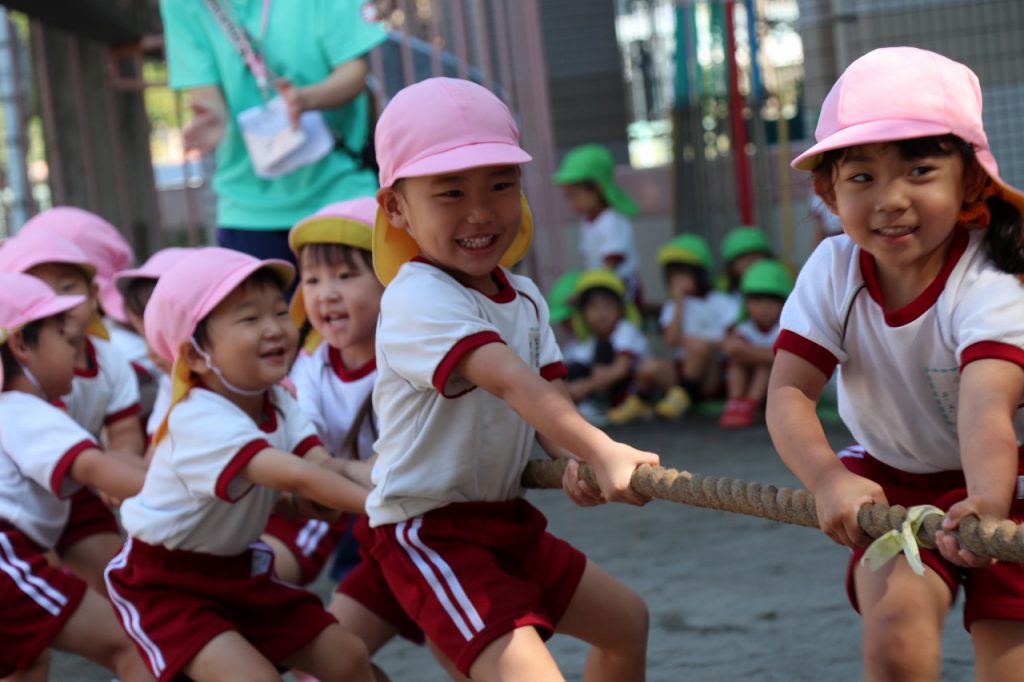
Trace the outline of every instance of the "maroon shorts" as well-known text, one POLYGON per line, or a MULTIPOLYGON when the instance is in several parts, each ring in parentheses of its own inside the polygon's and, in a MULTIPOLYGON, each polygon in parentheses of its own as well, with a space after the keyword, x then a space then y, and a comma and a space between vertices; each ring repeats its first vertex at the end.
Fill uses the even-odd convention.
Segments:
POLYGON ((306 585, 315 581, 332 555, 351 522, 349 514, 343 514, 338 520, 332 523, 324 520, 302 518, 296 519, 289 519, 276 515, 270 517, 264 533, 275 538, 287 547, 299 566, 301 575, 299 584, 306 585))
POLYGON ((116 518, 109 508, 103 503, 99 496, 90 489, 84 487, 72 495, 69 516, 64 530, 55 547, 58 555, 62 555, 78 542, 90 536, 109 533, 120 537, 120 529, 116 518))
POLYGON ((399 603, 428 637, 467 675, 473 662, 488 644, 519 627, 534 626, 545 639, 552 634, 575 593, 586 564, 586 557, 572 546, 546 532, 546 521, 543 514, 523 499, 493 503, 454 503, 408 520, 375 528, 372 552, 399 603))
POLYGON ((360 560, 345 576, 334 591, 355 600, 383 620, 395 627, 401 636, 415 644, 424 644, 423 632, 402 608, 385 579, 379 564, 369 551, 373 544, 373 531, 369 528, 368 518, 360 514, 353 523, 353 534, 360 548, 360 560))
POLYGON ((50 566, 45 557, 45 551, 18 529, 0 520, 0 623, 0 677, 5 677, 18 670, 29 668, 47 649, 76 610, 86 592, 86 583, 77 577, 50 566))
POLYGON ((236 631, 272 662, 277 664, 309 643, 327 627, 337 623, 314 594, 276 579, 272 571, 273 556, 268 546, 259 542, 239 555, 225 557, 151 546, 130 537, 121 552, 108 565, 106 572, 108 592, 122 626, 133 641, 153 675, 160 680, 171 680, 215 637, 223 632, 236 631))
MULTIPOLYGON (((954 597, 961 583, 965 592, 964 625, 968 630, 974 621, 987 619, 1024 620, 1024 565, 1000 562, 988 569, 964 569, 944 559, 938 551, 921 548, 921 560, 946 583, 954 597)), ((907 507, 929 504, 944 510, 966 497, 966 486, 963 471, 948 471, 929 474, 912 474, 886 465, 856 446, 841 452, 841 460, 848 470, 878 483, 883 489, 889 504, 898 504, 907 507)), ((852 605, 858 609, 854 585, 854 572, 866 548, 855 548, 847 569, 846 587, 852 605)), ((1024 522, 1024 500, 1014 499, 1008 517, 1018 523, 1024 522)), ((1024 461, 1018 473, 1024 474, 1024 461)))

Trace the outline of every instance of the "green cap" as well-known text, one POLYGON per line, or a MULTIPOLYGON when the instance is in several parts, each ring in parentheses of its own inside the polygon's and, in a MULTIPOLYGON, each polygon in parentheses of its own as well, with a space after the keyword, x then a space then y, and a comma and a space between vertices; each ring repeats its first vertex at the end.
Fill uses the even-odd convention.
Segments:
POLYGON ((723 262, 728 263, 741 256, 752 253, 762 253, 768 255, 773 254, 773 247, 768 235, 756 226, 738 226, 730 231, 723 240, 721 248, 723 262))
POLYGON ((557 324, 570 319, 575 311, 573 300, 576 290, 576 286, 583 272, 577 270, 568 272, 560 276, 552 286, 548 293, 549 316, 551 324, 557 324))
POLYGON ((671 263, 695 265, 702 267, 710 271, 713 265, 711 251, 706 240, 695 234, 684 234, 677 237, 660 248, 658 254, 658 262, 663 267, 671 263))
POLYGON ((777 296, 784 299, 791 293, 794 285, 793 277, 789 269, 781 262, 771 259, 763 259, 751 265, 746 271, 741 279, 740 290, 744 295, 766 295, 777 296))
POLYGON ((638 205, 624 190, 615 183, 614 176, 615 165, 611 153, 604 146, 597 144, 585 144, 572 149, 565 157, 553 177, 555 183, 561 185, 588 182, 594 182, 599 187, 607 204, 624 215, 633 216, 638 212, 638 205))

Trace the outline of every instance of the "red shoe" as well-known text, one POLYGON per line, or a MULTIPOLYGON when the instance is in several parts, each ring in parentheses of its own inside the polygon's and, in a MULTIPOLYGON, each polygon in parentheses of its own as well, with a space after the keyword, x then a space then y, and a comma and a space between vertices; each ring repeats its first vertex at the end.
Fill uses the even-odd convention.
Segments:
POLYGON ((725 409, 719 421, 719 426, 723 428, 747 428, 753 425, 758 402, 750 399, 741 398, 729 400, 726 404, 725 409))

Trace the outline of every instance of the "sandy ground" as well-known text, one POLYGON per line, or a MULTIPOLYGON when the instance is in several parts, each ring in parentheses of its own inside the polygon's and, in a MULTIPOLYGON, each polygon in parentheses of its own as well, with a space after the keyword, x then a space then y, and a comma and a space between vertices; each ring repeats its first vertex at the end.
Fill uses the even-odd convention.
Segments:
MULTIPOLYGON (((552 531, 574 543, 596 562, 641 593, 650 604, 651 622, 648 679, 655 682, 752 680, 780 681, 860 680, 860 620, 848 605, 842 585, 847 553, 817 531, 742 516, 657 502, 640 509, 617 505, 588 509, 575 508, 559 491, 533 491, 529 496, 548 516, 552 531)), ((741 432, 724 432, 716 428, 712 417, 695 416, 678 425, 655 424, 625 427, 612 431, 614 437, 660 454, 666 466, 778 485, 796 485, 796 481, 776 458, 764 427, 741 432)), ((399 640, 385 647, 374 660, 396 681, 434 682, 447 679, 425 651, 399 640)), ((945 629, 943 680, 965 680, 973 677, 970 643, 958 608, 950 615, 945 629)), ((51 680, 110 681, 110 675, 76 658, 57 654, 51 680)), ((556 636, 549 644, 569 680, 580 680, 586 647, 577 641, 556 636)), ((849 439, 842 427, 831 427, 828 432, 834 447, 846 445, 849 439)), ((331 586, 322 580, 317 590, 326 596, 331 586)))

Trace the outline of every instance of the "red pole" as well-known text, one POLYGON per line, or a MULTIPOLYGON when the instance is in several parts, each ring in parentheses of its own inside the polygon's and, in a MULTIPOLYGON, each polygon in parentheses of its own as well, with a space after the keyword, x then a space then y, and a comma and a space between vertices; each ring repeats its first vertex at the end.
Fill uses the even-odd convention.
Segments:
POLYGON ((736 61, 736 47, 734 21, 735 0, 726 0, 725 5, 726 36, 727 42, 726 49, 729 68, 729 104, 734 156, 734 169, 738 203, 742 224, 754 225, 754 200, 750 160, 746 150, 748 142, 747 129, 743 113, 743 100, 739 91, 739 73, 736 61))

